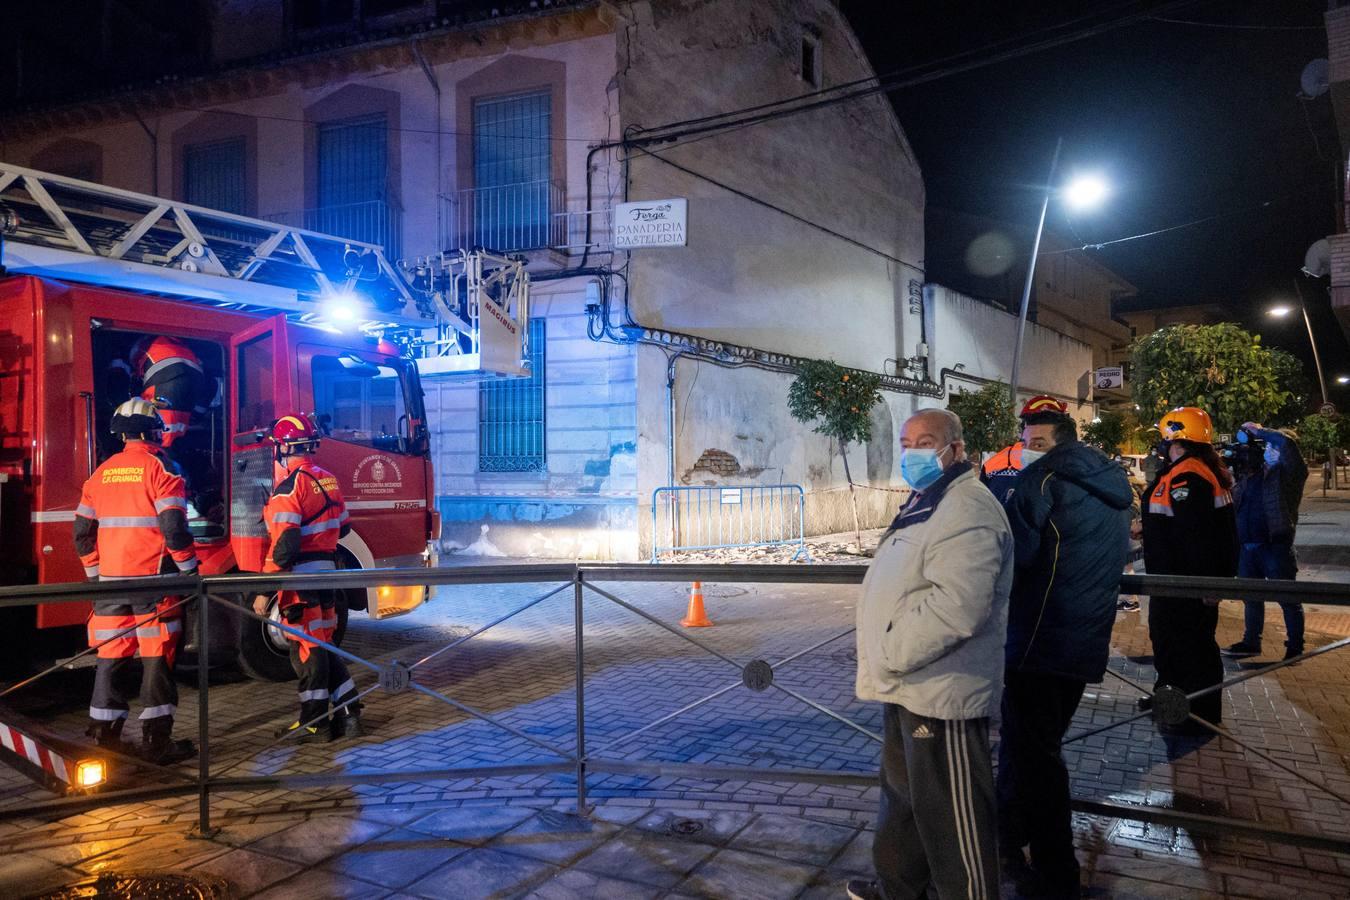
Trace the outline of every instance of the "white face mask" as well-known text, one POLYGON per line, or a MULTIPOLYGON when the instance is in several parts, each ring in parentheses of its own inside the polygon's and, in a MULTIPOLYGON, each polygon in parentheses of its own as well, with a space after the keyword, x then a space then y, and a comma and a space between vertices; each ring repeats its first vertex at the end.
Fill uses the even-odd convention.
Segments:
POLYGON ((1024 468, 1030 465, 1039 459, 1045 456, 1047 451, 1039 451, 1027 449, 1023 449, 1021 455, 1022 462, 1024 468))

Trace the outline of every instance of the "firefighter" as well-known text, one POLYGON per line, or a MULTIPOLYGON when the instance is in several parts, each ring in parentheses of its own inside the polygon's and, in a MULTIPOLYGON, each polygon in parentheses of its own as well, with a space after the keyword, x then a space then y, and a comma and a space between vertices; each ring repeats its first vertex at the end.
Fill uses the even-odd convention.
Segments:
MULTIPOLYGON (((347 511, 335 476, 315 464, 312 459, 320 443, 320 432, 310 416, 296 413, 284 416, 273 425, 271 439, 274 446, 274 489, 263 511, 271 542, 263 571, 278 572, 309 572, 335 569, 337 541, 349 531, 347 511)), ((297 739, 301 743, 326 742, 336 736, 360 736, 360 704, 350 701, 356 696, 356 688, 341 658, 310 642, 286 633, 290 643, 290 660, 299 680, 300 717, 290 728, 304 731, 297 739), (329 721, 330 701, 335 711, 329 721)), ((320 641, 331 643, 337 623, 336 597, 333 591, 279 591, 278 604, 283 621, 320 641)), ((270 597, 258 595, 253 604, 254 611, 265 616, 270 597)))
MULTIPOLYGON (((1022 469, 1044 454, 1043 450, 1028 449, 1020 439, 1011 445, 1000 450, 983 463, 980 478, 1000 502, 1006 506, 1011 498, 1016 480, 1022 469)), ((1029 425, 1053 424, 1069 416, 1067 405, 1056 398, 1046 395, 1039 395, 1031 398, 1025 403, 1019 415, 1022 429, 1029 425)))
MULTIPOLYGON (((187 527, 185 485, 176 467, 159 446, 164 425, 156 406, 136 397, 121 404, 113 413, 110 430, 123 440, 124 448, 101 464, 84 485, 74 524, 75 545, 89 579, 104 581, 195 571, 198 563, 193 540, 187 527)), ((88 625, 90 647, 99 647, 94 689, 89 710, 92 722, 88 734, 105 747, 118 748, 129 707, 121 682, 121 674, 139 650, 142 663, 141 701, 141 756, 161 764, 190 756, 194 751, 191 742, 171 740, 177 694, 173 668, 183 620, 177 596, 160 600, 96 601, 88 625), (134 625, 134 631, 115 636, 134 625)))
MULTIPOLYGON (((1180 407, 1165 414, 1159 425, 1165 464, 1148 490, 1142 517, 1142 537, 1146 571, 1150 574, 1234 577, 1237 573, 1238 549, 1235 513, 1231 495, 1232 477, 1212 446, 1213 429, 1209 414, 1196 407, 1180 407)), ((1189 694, 1221 683, 1224 671, 1215 635, 1218 618, 1217 603, 1197 598, 1158 597, 1150 603, 1148 622, 1158 686, 1169 685, 1189 694)), ((1191 710, 1200 718, 1217 725, 1222 717, 1221 692, 1216 691, 1194 701, 1191 710)), ((1187 734, 1207 733, 1192 721, 1166 731, 1187 734)))
POLYGON ((201 360, 182 340, 166 336, 147 336, 138 341, 131 350, 131 368, 140 381, 142 398, 156 404, 165 423, 163 446, 167 449, 184 436, 194 414, 199 415, 206 411, 201 404, 205 377, 201 360))

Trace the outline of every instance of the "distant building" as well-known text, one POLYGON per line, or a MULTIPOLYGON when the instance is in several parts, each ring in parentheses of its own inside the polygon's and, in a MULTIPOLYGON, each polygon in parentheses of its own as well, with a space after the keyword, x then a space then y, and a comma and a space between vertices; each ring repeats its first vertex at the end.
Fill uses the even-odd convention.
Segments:
MULTIPOLYGON (((1346 149, 1350 147, 1350 6, 1334 2, 1325 15, 1328 49, 1330 97, 1344 158, 1346 149)), ((1330 293, 1331 305, 1343 332, 1350 338, 1350 232, 1350 195, 1343 184, 1341 191, 1341 208, 1336 212, 1337 233, 1328 237, 1330 248, 1330 293)))
MULTIPOLYGON (((1088 344, 1092 349, 1092 369, 1121 364, 1130 339, 1128 326, 1113 314, 1113 304, 1135 296, 1136 287, 1061 236, 1047 230, 1043 237, 1028 310, 1028 320, 1088 344)), ((1033 234, 1031 222, 1019 227, 982 217, 930 207, 927 211, 930 279, 1015 314, 1019 311, 1033 234)), ((1128 402, 1128 390, 1094 388, 1092 396, 1107 407, 1128 402)))

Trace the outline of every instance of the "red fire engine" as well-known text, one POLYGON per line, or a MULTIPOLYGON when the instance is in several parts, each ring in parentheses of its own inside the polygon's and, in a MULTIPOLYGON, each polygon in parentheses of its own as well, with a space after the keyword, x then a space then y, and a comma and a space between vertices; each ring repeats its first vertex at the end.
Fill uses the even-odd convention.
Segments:
MULTIPOLYGON (((434 565, 439 525, 414 339, 421 335, 421 366, 431 374, 475 373, 482 367, 477 300, 469 303, 460 276, 443 276, 446 258, 417 261, 415 286, 373 245, 0 164, 0 574, 0 584, 75 582, 84 577, 71 540, 81 483, 117 445, 108 428, 111 410, 138 388, 128 377, 133 346, 147 336, 169 335, 186 345, 200 362, 203 389, 186 436, 169 448, 189 480, 190 520, 204 574, 260 569, 267 536, 260 512, 272 484, 271 448, 261 437, 282 410, 312 411, 325 434, 316 461, 341 479, 353 529, 340 545, 341 565, 352 568, 434 565)), ((78 645, 89 609, 80 603, 1 611, 18 617, 0 623, 5 658, 53 656, 78 645)), ((210 647, 212 663, 232 654, 253 677, 291 678, 286 642, 278 632, 223 610, 211 633, 226 635, 227 645, 210 647)), ((411 610, 425 600, 424 588, 385 587, 347 592, 339 632, 351 607, 382 618, 411 610)), ((508 315, 513 335, 523 335, 528 278, 509 291, 486 294, 496 320, 508 315)), ((508 375, 525 353, 523 344, 509 354, 508 375)))

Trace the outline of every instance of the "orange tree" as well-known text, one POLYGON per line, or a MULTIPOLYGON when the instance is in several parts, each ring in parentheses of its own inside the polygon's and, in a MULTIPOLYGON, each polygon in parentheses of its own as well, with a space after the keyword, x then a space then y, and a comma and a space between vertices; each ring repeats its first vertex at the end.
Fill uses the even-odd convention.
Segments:
POLYGON ((882 399, 879 390, 881 375, 842 367, 833 361, 809 360, 799 366, 797 376, 788 389, 788 403, 790 414, 798 421, 814 425, 814 431, 837 441, 849 487, 857 544, 861 550, 861 530, 854 485, 847 457, 847 444, 854 442, 867 442, 871 436, 871 409, 882 399))

